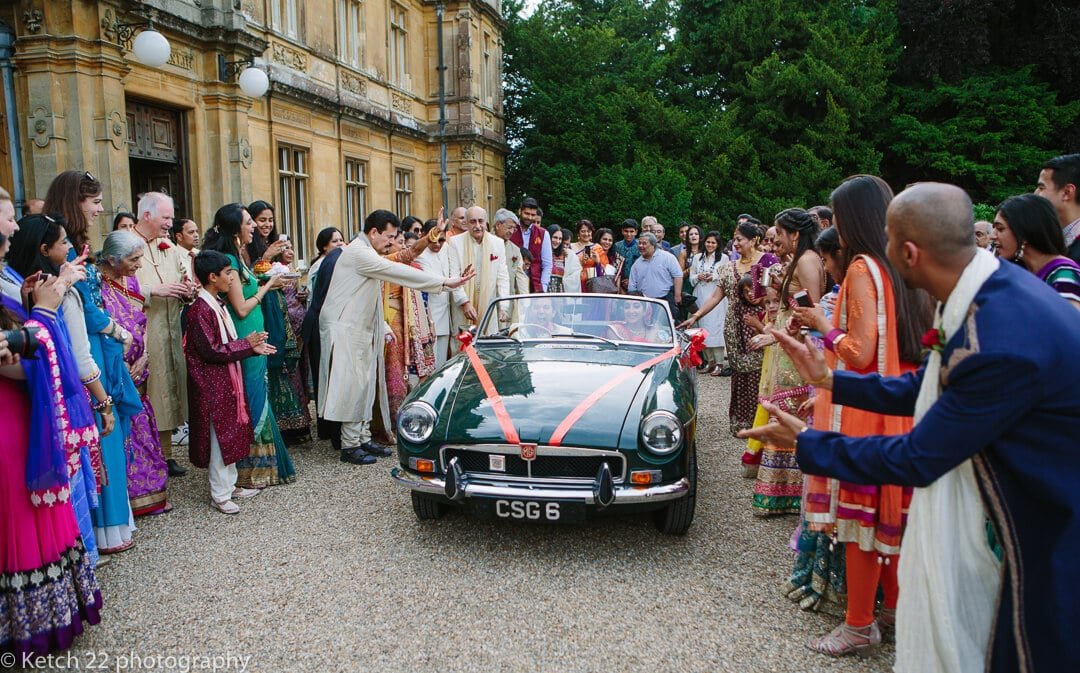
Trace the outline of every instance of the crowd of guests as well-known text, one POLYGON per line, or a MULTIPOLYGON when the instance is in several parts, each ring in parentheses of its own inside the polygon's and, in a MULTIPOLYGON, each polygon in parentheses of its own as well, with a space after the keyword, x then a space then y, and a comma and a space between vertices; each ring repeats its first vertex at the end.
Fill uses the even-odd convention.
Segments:
MULTIPOLYGON (((176 218, 171 198, 156 191, 140 195, 135 213, 117 213, 98 251, 91 244, 103 206, 103 185, 89 172, 71 170, 55 177, 43 202, 17 221, 11 196, 0 189, 0 330, 0 410, 5 428, 0 455, 0 539, 3 543, 4 651, 44 653, 68 647, 85 625, 98 622, 102 596, 93 569, 136 544, 137 518, 169 512, 168 482, 188 472, 173 456, 173 434, 186 427, 190 464, 208 470, 210 506, 228 516, 241 512, 237 502, 298 478, 288 447, 328 438, 344 463, 369 464, 392 453, 395 414, 408 393, 456 352, 458 330, 478 325, 496 299, 517 294, 574 292, 639 294, 668 301, 683 326, 707 329, 701 373, 732 377, 728 418, 732 435, 771 424, 785 413, 821 430, 852 436, 900 435, 912 430, 912 419, 835 404, 828 388, 808 378, 781 342, 783 335, 800 335, 822 353, 830 369, 890 377, 915 372, 923 361, 934 316, 932 296, 907 284, 895 261, 908 251, 887 251, 886 218, 894 194, 881 178, 852 176, 832 192, 829 206, 785 209, 766 223, 740 214, 730 241, 693 223, 680 223, 675 246, 654 216, 623 220, 616 231, 582 219, 571 228, 544 224, 539 202, 526 197, 515 211, 460 207, 425 221, 376 209, 351 242, 334 226, 317 232, 315 258, 300 266, 290 240, 276 228, 274 207, 266 201, 223 205, 204 231, 191 219, 176 218), (50 619, 24 620, 26 614, 49 614, 50 619)), ((751 431, 742 460, 745 476, 754 480, 751 507, 758 516, 800 514, 791 542, 795 557, 787 594, 805 609, 844 611, 844 621, 808 646, 828 655, 872 652, 896 624, 897 562, 913 490, 888 484, 864 485, 801 473, 794 442, 778 442, 751 431)), ((1047 161, 1034 194, 1017 195, 1000 204, 992 223, 976 224, 973 241, 1032 273, 1080 309, 1080 154, 1047 161)), ((504 326, 511 317, 499 315, 487 323, 504 326)))

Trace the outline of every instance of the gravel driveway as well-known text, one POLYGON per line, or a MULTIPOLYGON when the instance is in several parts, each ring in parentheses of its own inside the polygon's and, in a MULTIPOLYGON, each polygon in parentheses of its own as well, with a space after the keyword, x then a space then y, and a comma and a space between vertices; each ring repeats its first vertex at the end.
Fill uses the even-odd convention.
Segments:
POLYGON ((786 544, 797 517, 759 521, 750 514, 750 482, 739 477, 741 445, 727 435, 728 378, 702 378, 699 456, 701 476, 696 520, 685 538, 659 535, 647 517, 606 517, 581 526, 556 527, 476 521, 455 512, 434 523, 415 520, 407 492, 389 479, 392 458, 364 468, 342 464, 326 442, 292 449, 301 480, 292 485, 272 488, 241 506, 242 514, 230 518, 209 509, 206 471, 194 469, 170 485, 174 513, 139 520, 138 545, 98 572, 105 600, 102 623, 88 629, 71 650, 82 670, 93 658, 107 670, 200 670, 216 661, 221 670, 275 671, 481 672, 672 671, 888 671, 894 656, 891 647, 875 658, 834 660, 808 651, 802 643, 836 625, 836 618, 801 611, 777 591, 792 566, 786 544))

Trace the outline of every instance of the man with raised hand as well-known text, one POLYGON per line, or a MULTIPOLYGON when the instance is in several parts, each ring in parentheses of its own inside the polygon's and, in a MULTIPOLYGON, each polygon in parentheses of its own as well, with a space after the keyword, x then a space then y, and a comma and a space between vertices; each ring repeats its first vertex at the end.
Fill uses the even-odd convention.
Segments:
POLYGON ((923 182, 895 197, 887 212, 887 256, 909 286, 924 289, 940 302, 934 328, 923 338, 930 355, 921 370, 895 378, 830 371, 818 349, 771 329, 808 384, 831 390, 834 403, 892 415, 915 415, 915 426, 908 435, 855 437, 809 429, 803 420, 763 403, 776 422, 739 434, 796 448, 799 466, 805 473, 831 477, 857 484, 892 484, 916 487, 900 554, 896 665, 897 673, 956 673, 1076 670, 1080 667, 1080 590, 1073 567, 1080 552, 1080 456, 1075 439, 1080 436, 1080 315, 1037 277, 980 249, 975 244, 971 199, 959 187, 923 182))

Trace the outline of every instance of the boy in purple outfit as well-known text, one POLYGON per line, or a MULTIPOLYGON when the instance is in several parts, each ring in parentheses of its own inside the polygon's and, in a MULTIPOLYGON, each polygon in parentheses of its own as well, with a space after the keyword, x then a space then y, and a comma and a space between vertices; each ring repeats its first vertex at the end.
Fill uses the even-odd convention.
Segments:
POLYGON ((195 467, 208 468, 212 506, 224 514, 236 514, 240 509, 232 500, 254 497, 260 491, 235 487, 237 476, 236 462, 246 457, 253 441, 253 430, 246 403, 240 360, 251 355, 271 355, 276 350, 267 340, 267 332, 255 332, 239 340, 231 316, 217 296, 226 293, 238 275, 226 256, 217 251, 202 251, 195 258, 194 271, 202 287, 195 302, 188 309, 184 345, 188 377, 188 396, 190 416, 189 459, 195 467))

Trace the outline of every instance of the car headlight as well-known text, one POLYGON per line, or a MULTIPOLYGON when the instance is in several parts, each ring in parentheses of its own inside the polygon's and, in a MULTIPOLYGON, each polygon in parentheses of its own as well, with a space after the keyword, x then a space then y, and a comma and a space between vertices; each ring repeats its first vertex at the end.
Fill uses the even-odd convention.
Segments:
POLYGON ((437 414, 430 404, 420 401, 414 401, 401 408, 398 417, 398 431, 407 441, 418 444, 426 442, 431 436, 437 420, 437 414))
POLYGON ((651 452, 660 455, 667 455, 677 450, 681 446, 682 426, 675 415, 666 411, 657 411, 646 417, 642 422, 640 428, 640 434, 643 445, 651 452))

